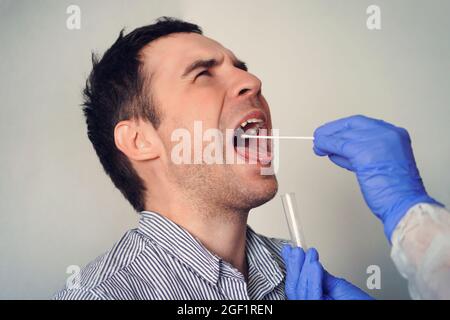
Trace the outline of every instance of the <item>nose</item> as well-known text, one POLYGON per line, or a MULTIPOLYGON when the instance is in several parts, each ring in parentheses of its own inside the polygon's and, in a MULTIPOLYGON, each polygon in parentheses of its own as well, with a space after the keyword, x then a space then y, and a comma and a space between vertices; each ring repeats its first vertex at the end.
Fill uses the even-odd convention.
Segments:
POLYGON ((241 70, 237 70, 237 74, 236 74, 234 82, 229 92, 229 98, 234 99, 244 99, 259 95, 261 92, 261 88, 262 84, 260 79, 253 75, 245 71, 241 70))

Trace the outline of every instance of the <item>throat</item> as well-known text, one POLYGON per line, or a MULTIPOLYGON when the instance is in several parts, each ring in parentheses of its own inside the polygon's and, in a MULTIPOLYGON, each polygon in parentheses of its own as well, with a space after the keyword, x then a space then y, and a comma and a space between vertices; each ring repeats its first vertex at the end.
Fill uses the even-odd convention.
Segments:
POLYGON ((247 223, 249 211, 227 210, 223 208, 214 207, 201 201, 193 203, 192 197, 186 197, 182 192, 176 197, 176 201, 170 200, 155 206, 155 202, 149 202, 147 210, 158 212, 187 231, 200 242, 207 249, 214 254, 230 264, 245 275, 246 271, 245 252, 246 247, 247 223))
POLYGON ((245 218, 218 220, 214 219, 207 222, 205 221, 199 226, 188 231, 192 233, 208 250, 230 264, 238 270, 245 276, 247 273, 246 250, 247 230, 247 219, 245 218))

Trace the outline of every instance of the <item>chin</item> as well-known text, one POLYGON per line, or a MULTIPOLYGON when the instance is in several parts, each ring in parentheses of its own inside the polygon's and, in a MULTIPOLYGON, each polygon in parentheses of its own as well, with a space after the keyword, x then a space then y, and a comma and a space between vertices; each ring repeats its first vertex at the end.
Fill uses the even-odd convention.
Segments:
POLYGON ((250 180, 243 184, 244 188, 248 191, 245 192, 248 200, 248 208, 251 209, 260 206, 274 198, 278 190, 278 183, 275 175, 267 175, 263 176, 261 175, 256 179, 250 180))

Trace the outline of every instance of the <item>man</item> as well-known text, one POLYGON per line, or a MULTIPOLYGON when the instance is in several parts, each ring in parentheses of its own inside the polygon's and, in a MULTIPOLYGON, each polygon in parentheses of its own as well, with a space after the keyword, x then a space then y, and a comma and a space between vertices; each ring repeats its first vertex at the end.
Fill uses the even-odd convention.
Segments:
MULTIPOLYGON (((139 228, 129 231, 109 252, 95 260, 82 270, 79 282, 72 284, 57 294, 56 299, 285 299, 285 267, 281 255, 282 241, 261 236, 246 225, 249 211, 273 198, 277 191, 277 181, 274 175, 261 175, 261 169, 270 165, 270 152, 253 156, 249 142, 239 145, 233 136, 233 158, 248 161, 243 163, 174 163, 173 158, 173 134, 181 129, 195 135, 196 122, 201 121, 203 130, 215 129, 221 132, 240 129, 272 129, 269 107, 261 92, 261 83, 233 53, 215 41, 204 36, 198 26, 171 18, 161 18, 155 24, 136 29, 125 37, 122 33, 100 61, 93 59, 93 69, 86 86, 84 107, 89 137, 107 174, 141 216, 139 228)), ((354 288, 356 295, 343 298, 368 298, 363 292, 345 282, 344 286, 354 288)), ((313 250, 309 261, 318 263, 318 256, 313 250)), ((199 143, 195 141, 185 152, 189 152, 199 143)))

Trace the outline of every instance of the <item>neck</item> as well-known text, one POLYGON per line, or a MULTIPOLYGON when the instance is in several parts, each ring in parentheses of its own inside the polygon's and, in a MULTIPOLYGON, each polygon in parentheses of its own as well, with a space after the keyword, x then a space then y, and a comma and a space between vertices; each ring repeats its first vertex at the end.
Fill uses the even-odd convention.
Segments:
POLYGON ((213 208, 209 206, 196 204, 180 195, 175 198, 173 192, 170 200, 159 197, 148 197, 147 202, 146 210, 157 212, 184 228, 195 237, 210 251, 229 263, 242 273, 247 280, 247 273, 248 275, 245 251, 246 245, 246 238, 248 211, 241 211, 225 210, 222 208, 213 208))

